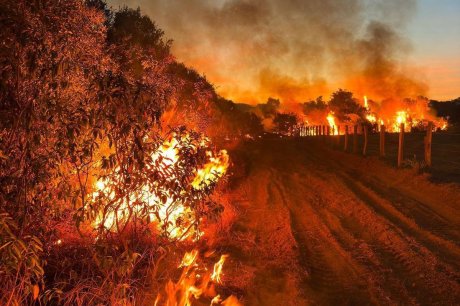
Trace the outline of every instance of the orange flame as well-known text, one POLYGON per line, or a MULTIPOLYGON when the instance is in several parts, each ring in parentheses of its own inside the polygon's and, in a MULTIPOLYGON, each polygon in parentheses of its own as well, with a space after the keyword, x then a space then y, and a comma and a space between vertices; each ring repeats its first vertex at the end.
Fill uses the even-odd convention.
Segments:
MULTIPOLYGON (((139 200, 152 206, 158 207, 157 214, 151 213, 149 216, 151 220, 156 220, 158 230, 163 231, 165 228, 169 238, 174 239, 184 240, 193 236, 198 238, 203 234, 191 226, 196 220, 194 212, 166 191, 161 193, 162 197, 154 191, 152 191, 152 186, 142 185, 139 191, 131 193, 128 198, 116 199, 117 178, 113 179, 100 178, 95 184, 95 191, 92 195, 93 202, 100 195, 104 196, 108 201, 114 202, 116 208, 97 216, 93 226, 95 227, 104 226, 107 230, 114 231, 119 224, 124 224, 132 213, 139 213, 143 209, 138 205, 133 207, 133 203, 139 200)), ((210 151, 206 151, 208 162, 197 170, 190 185, 197 190, 202 189, 214 182, 216 182, 226 173, 229 162, 227 151, 223 150, 216 155, 210 151)), ((180 143, 176 135, 172 135, 169 139, 165 140, 163 144, 152 155, 152 160, 156 166, 162 169, 168 169, 176 165, 180 159, 180 143)), ((208 142, 207 138, 203 138, 200 144, 201 148, 205 148, 208 142)), ((115 171, 120 170, 117 167, 115 171)))
POLYGON ((164 289, 165 293, 164 299, 160 293, 158 294, 154 305, 157 306, 161 305, 170 306, 191 306, 195 300, 199 300, 202 296, 207 297, 211 300, 210 305, 216 305, 239 306, 241 305, 236 297, 230 295, 226 300, 222 301, 221 296, 215 294, 213 283, 220 283, 220 278, 214 277, 214 274, 221 275, 224 262, 228 255, 223 255, 220 259, 214 266, 214 271, 212 277, 207 268, 198 262, 199 258, 198 254, 198 250, 194 250, 185 254, 178 268, 183 268, 182 273, 178 281, 175 283, 171 280, 169 280, 164 289))
POLYGON ((211 279, 217 283, 221 283, 222 270, 224 262, 228 256, 229 255, 222 255, 220 259, 214 266, 213 272, 211 276, 211 279))
POLYGON ((338 134, 337 127, 335 121, 334 113, 332 112, 330 112, 326 118, 328 122, 331 129, 331 133, 334 135, 336 135, 338 134))

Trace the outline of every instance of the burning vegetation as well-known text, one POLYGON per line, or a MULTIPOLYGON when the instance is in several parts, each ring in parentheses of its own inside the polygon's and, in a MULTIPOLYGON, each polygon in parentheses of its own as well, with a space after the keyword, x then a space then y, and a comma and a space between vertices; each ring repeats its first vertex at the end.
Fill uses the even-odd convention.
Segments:
MULTIPOLYGON (((219 294, 214 285, 224 286, 222 274, 225 255, 213 266, 209 261, 201 262, 196 258, 181 266, 183 275, 176 275, 177 259, 192 248, 196 254, 213 248, 210 237, 216 237, 223 212, 229 204, 220 199, 230 159, 225 149, 215 142, 217 133, 228 133, 233 112, 221 112, 221 101, 205 78, 174 59, 170 52, 170 44, 152 21, 138 11, 125 8, 112 12, 102 1, 47 1, 6 1, 0 14, 2 47, 1 51, 0 136, 0 303, 20 305, 33 303, 74 305, 154 303, 158 305, 189 305, 202 296, 214 305, 238 305, 237 299, 228 290, 219 294)), ((252 120, 244 115, 240 122, 252 120)))

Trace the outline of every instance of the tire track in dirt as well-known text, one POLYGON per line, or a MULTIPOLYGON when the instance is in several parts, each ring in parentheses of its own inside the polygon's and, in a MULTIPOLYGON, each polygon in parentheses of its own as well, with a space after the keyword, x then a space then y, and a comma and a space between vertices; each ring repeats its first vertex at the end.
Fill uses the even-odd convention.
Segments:
MULTIPOLYGON (((344 196, 349 197, 354 205, 359 204, 360 208, 356 210, 357 216, 367 209, 370 214, 366 217, 357 220, 364 226, 356 233, 371 231, 376 228, 376 224, 384 225, 381 236, 377 230, 373 233, 379 237, 378 243, 374 248, 376 253, 380 255, 381 260, 401 274, 407 277, 406 288, 412 295, 418 297, 419 303, 435 303, 441 296, 444 303, 453 304, 460 298, 459 277, 458 269, 452 268, 422 244, 428 240, 422 234, 428 235, 430 239, 437 239, 455 249, 457 245, 442 240, 418 228, 417 238, 423 238, 421 244, 411 235, 417 228, 412 227, 408 235, 406 225, 411 221, 394 218, 390 218, 375 204, 381 202, 388 204, 386 199, 380 198, 377 194, 373 194, 374 199, 362 196, 362 190, 349 187, 355 185, 363 185, 353 177, 344 176, 343 167, 327 172, 315 173, 319 180, 324 186, 319 186, 318 190, 325 190, 329 185, 337 193, 328 200, 332 202, 344 196), (435 297, 431 293, 436 293, 435 297), (373 215, 374 210, 377 214, 373 215)), ((354 207, 350 206, 335 213, 336 215, 343 216, 354 207)), ((322 152, 321 157, 327 156, 326 152, 322 152)), ((321 162, 318 158, 314 158, 316 163, 321 162)), ((457 263, 459 258, 457 254, 457 263)))
MULTIPOLYGON (((450 264, 455 266, 457 270, 460 269, 460 248, 456 235, 452 235, 445 232, 439 233, 442 229, 455 229, 457 233, 460 230, 460 225, 450 223, 434 211, 432 219, 428 214, 423 222, 418 211, 428 209, 432 211, 423 204, 407 196, 395 189, 390 192, 383 192, 387 187, 380 184, 370 183, 369 180, 363 181, 359 175, 351 175, 349 170, 343 164, 332 158, 327 161, 334 171, 317 173, 318 176, 328 179, 324 174, 332 173, 340 179, 352 193, 385 218, 392 222, 407 235, 412 237, 450 264), (410 217, 399 209, 401 205, 396 204, 394 198, 399 198, 399 203, 403 203, 411 209, 410 217), (417 220, 412 217, 418 216, 417 220), (434 228, 437 231, 430 231, 434 228), (407 203, 413 203, 408 206, 407 203)), ((310 158, 313 158, 315 163, 324 163, 325 159, 311 153, 310 158)), ((327 156, 327 152, 323 152, 322 157, 327 156)))
MULTIPOLYGON (((340 282, 331 284, 342 291, 327 290, 321 289, 322 283, 313 277, 310 282, 313 294, 324 291, 325 295, 320 296, 318 304, 349 304, 353 305, 362 304, 386 304, 393 299, 389 296, 394 295, 400 301, 408 303, 413 300, 405 290, 396 277, 391 279, 392 294, 382 289, 383 285, 387 282, 379 276, 379 271, 383 270, 382 265, 369 267, 369 263, 375 263, 375 255, 366 258, 371 251, 369 247, 361 241, 354 239, 347 229, 342 228, 340 222, 334 212, 330 211, 330 201, 322 195, 326 190, 314 183, 314 178, 311 177, 305 181, 310 183, 307 188, 296 186, 296 190, 302 190, 301 194, 306 197, 307 206, 311 205, 316 211, 316 216, 310 215, 305 218, 298 218, 302 221, 300 228, 310 225, 317 229, 317 220, 321 220, 323 228, 327 228, 327 234, 315 239, 311 237, 301 240, 305 244, 311 244, 313 240, 315 245, 323 245, 323 253, 319 256, 326 257, 331 257, 330 253, 340 256, 341 260, 327 263, 326 269, 335 273, 340 282), (342 264, 341 268, 337 270, 337 262, 342 264), (367 253, 361 251, 367 247, 367 253), (356 252, 357 245, 360 251, 356 252)), ((295 180, 288 184, 298 184, 299 180, 295 180)), ((295 209, 292 214, 300 214, 295 209)), ((319 262, 312 261, 314 266, 319 262)), ((289 178, 283 178, 284 183, 289 178)))
POLYGON ((304 305, 310 304, 300 295, 299 281, 305 273, 299 269, 297 244, 292 234, 290 226, 289 213, 285 206, 281 205, 280 195, 272 185, 269 178, 269 171, 254 171, 247 179, 244 188, 248 199, 244 214, 237 223, 238 232, 243 233, 251 242, 251 248, 237 251, 240 254, 233 254, 232 257, 240 260, 243 265, 255 270, 252 288, 245 296, 245 305, 304 305))
MULTIPOLYGON (((366 304, 387 305, 455 305, 460 299, 460 251, 458 247, 455 217, 450 218, 438 213, 432 207, 405 193, 388 187, 377 179, 370 179, 354 168, 334 159, 338 155, 314 144, 309 149, 294 143, 285 142, 282 147, 259 142, 248 156, 256 161, 248 188, 259 188, 264 185, 268 196, 265 202, 270 209, 283 211, 283 216, 290 224, 290 232, 293 236, 299 249, 297 253, 298 261, 287 262, 292 272, 305 268, 309 274, 296 273, 302 281, 296 285, 305 297, 303 305, 362 305, 366 304)), ((259 198, 254 194, 248 199, 254 207, 260 207, 259 198)), ((259 300, 251 305, 276 305, 259 300)), ((267 222, 281 222, 272 215, 267 222)), ((266 278, 271 276, 262 273, 266 278)))
MULTIPOLYGON (((361 268, 353 262, 352 258, 348 254, 334 238, 326 222, 318 211, 313 207, 316 205, 301 205, 305 203, 297 198, 291 196, 284 187, 287 182, 285 177, 282 184, 279 176, 272 175, 272 179, 278 183, 276 185, 279 192, 283 194, 284 203, 291 211, 291 222, 293 229, 294 235, 302 251, 303 264, 309 272, 309 278, 304 281, 306 295, 314 300, 316 304, 328 304, 332 305, 343 304, 361 305, 371 301, 376 301, 375 297, 376 293, 366 289, 367 283, 361 276, 363 272, 361 268)), ((294 187, 298 191, 303 188, 290 181, 288 185, 294 187)), ((316 198, 320 203, 322 198, 316 198)), ((302 191, 300 194, 305 195, 302 191)))

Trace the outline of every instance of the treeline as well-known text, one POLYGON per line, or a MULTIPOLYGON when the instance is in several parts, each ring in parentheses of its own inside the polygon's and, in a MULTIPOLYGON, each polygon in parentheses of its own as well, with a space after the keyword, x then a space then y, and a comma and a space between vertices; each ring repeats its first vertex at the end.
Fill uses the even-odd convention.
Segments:
POLYGON ((408 116, 415 116, 414 119, 418 119, 420 126, 414 126, 413 129, 423 129, 423 118, 426 120, 438 120, 442 118, 446 119, 451 126, 460 123, 460 98, 452 101, 437 101, 421 96, 415 98, 393 99, 389 99, 381 101, 368 100, 368 109, 364 105, 363 98, 359 99, 351 92, 343 89, 339 89, 333 92, 329 100, 325 100, 322 95, 313 100, 295 104, 292 103, 287 106, 283 105, 279 99, 269 98, 266 102, 255 105, 239 104, 236 106, 242 111, 251 113, 256 115, 263 124, 265 130, 271 131, 283 134, 289 134, 297 123, 306 123, 300 121, 307 120, 311 124, 329 124, 327 121, 327 115, 332 114, 337 123, 355 123, 372 125, 376 123, 369 121, 370 116, 375 121, 380 114, 385 119, 391 118, 393 121, 397 111, 408 111, 408 116))

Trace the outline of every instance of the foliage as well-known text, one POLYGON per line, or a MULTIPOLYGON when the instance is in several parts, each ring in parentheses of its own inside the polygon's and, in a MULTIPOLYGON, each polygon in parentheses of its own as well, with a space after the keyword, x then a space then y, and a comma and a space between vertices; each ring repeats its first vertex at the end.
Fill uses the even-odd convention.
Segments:
POLYGON ((325 101, 323 100, 322 96, 320 96, 315 100, 310 101, 302 103, 302 109, 304 114, 308 115, 310 113, 314 111, 322 111, 327 109, 327 105, 325 101))
POLYGON ((259 117, 255 113, 241 110, 234 102, 219 97, 217 100, 217 105, 222 114, 221 124, 224 125, 223 130, 232 131, 232 134, 240 137, 246 134, 255 135, 260 135, 263 131, 263 126, 259 117))
POLYGON ((17 236, 18 229, 13 219, 6 213, 0 213, 0 279, 2 282, 2 288, 0 292, 6 293, 0 296, 0 304, 25 304, 37 299, 42 283, 43 272, 42 261, 40 257, 43 251, 41 241, 36 237, 32 235, 25 235, 22 238, 17 236))
POLYGON ((298 119, 296 115, 292 113, 277 113, 274 118, 273 121, 276 131, 277 131, 282 134, 287 134, 291 133, 293 128, 297 125, 298 119))
POLYGON ((328 104, 330 109, 338 119, 342 122, 346 122, 350 120, 350 115, 354 114, 360 116, 358 117, 364 118, 365 110, 358 102, 353 96, 353 93, 340 89, 333 93, 331 98, 328 104))

